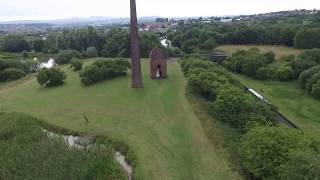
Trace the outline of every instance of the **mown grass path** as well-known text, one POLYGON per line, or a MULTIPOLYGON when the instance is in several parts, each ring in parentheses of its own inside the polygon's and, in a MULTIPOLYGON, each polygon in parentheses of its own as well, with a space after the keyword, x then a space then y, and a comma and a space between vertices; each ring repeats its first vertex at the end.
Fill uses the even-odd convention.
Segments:
POLYGON ((138 177, 146 179, 157 179, 161 180, 172 179, 215 179, 219 180, 228 179, 242 179, 239 175, 230 168, 224 151, 214 145, 207 137, 199 119, 195 115, 192 107, 185 96, 186 82, 180 69, 180 65, 175 61, 169 62, 168 70, 169 78, 165 80, 150 80, 148 73, 148 61, 143 61, 143 69, 145 89, 132 89, 129 76, 107 81, 88 87, 82 87, 78 74, 64 67, 68 75, 65 85, 54 88, 43 88, 38 85, 35 79, 10 89, 3 87, 4 92, 0 88, 0 111, 14 111, 26 113, 58 126, 78 131, 105 135, 123 141, 128 144, 137 156, 139 164, 135 170, 138 177), (83 119, 84 113, 90 121, 88 125, 83 119))

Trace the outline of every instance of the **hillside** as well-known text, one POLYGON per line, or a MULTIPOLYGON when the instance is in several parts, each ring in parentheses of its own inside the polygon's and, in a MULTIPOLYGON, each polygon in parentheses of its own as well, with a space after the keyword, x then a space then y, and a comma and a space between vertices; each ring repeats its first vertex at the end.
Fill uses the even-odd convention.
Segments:
MULTIPOLYGON (((186 83, 181 72, 179 64, 175 61, 169 63, 168 71, 169 76, 167 80, 160 81, 150 80, 148 73, 148 62, 143 60, 143 71, 145 88, 139 90, 130 88, 130 76, 103 82, 90 87, 82 87, 78 74, 65 67, 62 68, 67 72, 68 77, 64 86, 49 89, 40 87, 35 79, 31 78, 19 84, 5 84, 0 90, 0 111, 12 111, 23 112, 44 120, 50 124, 77 131, 105 135, 127 143, 137 156, 139 164, 135 170, 136 177, 146 179, 210 179, 214 177, 218 179, 241 179, 241 177, 229 167, 228 159, 222 149, 214 145, 207 137, 199 119, 195 115, 191 106, 185 96, 185 89, 186 83), (90 119, 88 125, 83 119, 84 114, 90 119)), ((92 60, 85 63, 90 64, 92 60)))

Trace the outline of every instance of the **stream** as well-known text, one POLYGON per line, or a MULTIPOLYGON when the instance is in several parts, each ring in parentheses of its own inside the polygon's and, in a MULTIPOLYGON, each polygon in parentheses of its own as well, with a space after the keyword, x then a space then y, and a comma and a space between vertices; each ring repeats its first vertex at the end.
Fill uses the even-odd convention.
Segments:
MULTIPOLYGON (((90 149, 90 147, 95 146, 91 144, 93 137, 95 136, 84 136, 84 137, 69 135, 62 135, 54 133, 44 129, 43 132, 50 138, 62 138, 66 144, 70 147, 81 150, 90 149)), ((131 166, 126 162, 125 157, 121 152, 117 151, 114 155, 115 160, 117 161, 122 168, 127 174, 128 176, 128 180, 132 180, 132 174, 133 170, 131 166)))

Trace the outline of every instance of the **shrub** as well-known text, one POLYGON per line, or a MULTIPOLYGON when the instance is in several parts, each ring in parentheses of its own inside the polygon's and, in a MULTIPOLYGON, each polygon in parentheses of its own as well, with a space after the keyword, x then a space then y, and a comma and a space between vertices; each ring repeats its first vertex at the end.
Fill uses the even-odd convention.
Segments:
POLYGON ((38 82, 41 86, 45 86, 49 87, 56 86, 63 84, 65 79, 67 78, 66 73, 61 70, 57 68, 52 68, 50 69, 44 68, 42 69, 41 69, 37 76, 37 80, 38 82))
POLYGON ((312 150, 317 150, 316 144, 314 140, 310 138, 305 136, 302 132, 286 128, 278 127, 261 127, 250 130, 242 139, 241 146, 241 155, 243 162, 244 167, 250 172, 254 174, 255 177, 265 179, 282 179, 285 169, 285 165, 289 158, 289 153, 296 151, 309 149, 312 150))
POLYGON ((272 71, 268 68, 266 67, 262 67, 258 69, 256 74, 256 78, 260 80, 264 80, 268 79, 272 77, 272 71))
POLYGON ((11 60, 13 59, 4 60, 0 59, 0 71, 2 71, 9 68, 13 68, 21 70, 25 72, 27 72, 28 68, 25 64, 18 60, 11 60))
POLYGON ((307 88, 307 84, 310 78, 311 79, 315 74, 320 73, 320 65, 318 66, 316 66, 302 72, 299 77, 299 83, 301 87, 306 89, 307 88))
POLYGON ((275 73, 274 77, 278 80, 282 81, 286 81, 294 79, 295 75, 295 73, 293 69, 291 68, 293 67, 287 66, 283 66, 279 68, 275 73))
POLYGON ((320 155, 316 152, 313 151, 309 152, 294 152, 290 153, 288 162, 285 165, 284 179, 289 180, 312 180, 319 179, 320 175, 320 155))
POLYGON ((86 57, 89 58, 97 57, 98 56, 98 52, 96 48, 94 47, 88 47, 85 54, 86 54, 86 57))
POLYGON ((74 50, 64 50, 60 51, 57 55, 55 60, 57 64, 66 64, 70 63, 71 59, 74 58, 81 58, 81 54, 78 51, 74 50))
POLYGON ((274 124, 274 116, 271 110, 268 106, 257 101, 254 98, 237 87, 231 86, 225 86, 220 90, 216 99, 211 105, 210 110, 214 117, 218 119, 227 123, 233 127, 245 130, 257 126, 265 125, 268 126, 274 124))
POLYGON ((130 64, 129 61, 122 59, 119 59, 115 60, 101 60, 97 61, 92 65, 85 68, 83 72, 80 73, 81 81, 84 85, 89 85, 108 79, 114 78, 120 76, 126 75, 127 73, 128 68, 130 68, 130 64))
POLYGON ((270 64, 274 62, 275 60, 275 54, 271 51, 268 52, 264 54, 265 58, 265 62, 266 64, 270 64))
MULTIPOLYGON (((260 53, 259 49, 251 49, 247 51, 241 50, 234 53, 232 55, 228 60, 224 62, 224 66, 235 73, 242 73, 250 77, 257 77, 257 72, 260 68, 264 68, 269 64, 273 63, 275 59, 275 57, 274 53, 270 52, 268 52, 264 54, 260 53)), ((261 75, 261 71, 259 75, 261 75)))
POLYGON ((293 61, 290 64, 294 70, 295 72, 296 77, 299 77, 300 73, 301 73, 306 70, 312 67, 318 65, 316 64, 320 64, 320 49, 313 49, 305 51, 301 54, 293 61))
POLYGON ((305 89, 314 96, 320 98, 320 65, 319 65, 305 71, 301 73, 299 79, 299 83, 301 87, 301 88, 305 89))
POLYGON ((314 97, 320 98, 320 79, 316 82, 318 83, 313 84, 311 91, 311 95, 316 96, 314 97))
POLYGON ((0 72, 0 82, 9 81, 16 80, 21 78, 25 76, 26 74, 25 72, 19 69, 13 68, 9 68, 7 69, 3 70, 5 71, 0 72))
POLYGON ((78 71, 82 69, 83 63, 80 59, 73 59, 72 58, 70 67, 74 69, 74 71, 78 71))

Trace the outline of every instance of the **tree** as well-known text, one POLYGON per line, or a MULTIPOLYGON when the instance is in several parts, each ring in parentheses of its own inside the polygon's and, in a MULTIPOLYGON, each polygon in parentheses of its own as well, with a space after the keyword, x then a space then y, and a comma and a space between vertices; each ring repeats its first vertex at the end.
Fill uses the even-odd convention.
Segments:
POLYGON ((61 70, 57 68, 52 68, 50 69, 45 68, 41 69, 37 76, 37 80, 38 82, 41 86, 45 86, 49 87, 62 85, 67 77, 67 76, 64 71, 61 70))
POLYGON ((98 56, 98 52, 96 48, 94 47, 88 47, 86 51, 86 57, 89 58, 97 57, 98 56))
POLYGON ((12 52, 21 52, 25 50, 28 51, 30 51, 30 44, 26 41, 22 35, 9 35, 4 37, 2 46, 3 50, 3 51, 12 52))
POLYGON ((70 62, 72 58, 81 58, 81 54, 78 51, 74 50, 63 50, 58 53, 60 54, 57 54, 56 59, 55 58, 57 64, 66 64, 70 63, 70 62))
POLYGON ((294 45, 296 48, 309 49, 316 48, 320 48, 320 28, 306 28, 308 29, 303 29, 296 34, 294 41, 294 45))
POLYGON ((128 32, 119 28, 114 28, 107 32, 106 37, 105 43, 101 52, 101 55, 104 57, 130 57, 130 36, 128 32))
POLYGON ((159 40, 159 36, 156 34, 152 32, 145 32, 140 34, 141 39, 140 44, 141 56, 146 58, 149 57, 150 51, 154 48, 158 47, 161 48, 162 46, 159 40))
POLYGON ((283 179, 286 163, 288 161, 290 153, 297 151, 304 150, 309 150, 314 151, 318 150, 316 144, 314 140, 306 136, 300 131, 287 128, 279 127, 259 127, 250 130, 241 140, 241 153, 242 161, 244 166, 249 172, 253 173, 255 177, 265 179, 283 179))
POLYGON ((35 50, 37 52, 43 52, 46 48, 46 42, 44 40, 40 39, 35 39, 37 40, 34 40, 32 44, 33 46, 33 50, 35 50))

